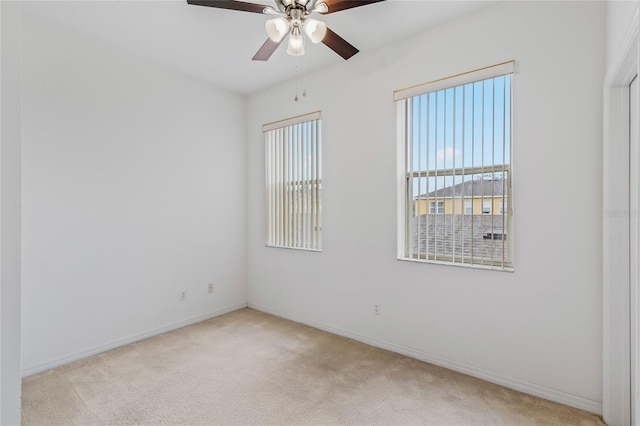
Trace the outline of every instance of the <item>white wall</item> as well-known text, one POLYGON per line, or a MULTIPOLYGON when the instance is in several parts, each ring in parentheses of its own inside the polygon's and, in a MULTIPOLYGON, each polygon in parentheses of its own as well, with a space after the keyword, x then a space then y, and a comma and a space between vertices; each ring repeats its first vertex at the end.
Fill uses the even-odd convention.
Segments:
POLYGON ((600 413, 602 400, 601 215, 602 89, 604 54, 604 4, 600 2, 504 2, 484 11, 370 53, 359 54, 346 63, 308 76, 307 99, 295 104, 291 99, 293 81, 250 97, 248 122, 249 306, 292 318, 561 402, 600 413), (517 73, 514 78, 513 174, 515 225, 515 273, 509 273, 396 261, 396 158, 394 90, 509 60, 516 59, 517 73), (264 247, 263 145, 260 124, 320 109, 324 118, 323 253, 312 253, 264 247), (373 315, 373 303, 382 304, 382 315, 373 315))
POLYGON ((245 98, 162 68, 25 14, 23 21, 23 282, 23 369, 28 374, 167 329, 246 305, 245 129, 245 98), (215 282, 215 294, 207 295, 207 283, 215 282), (179 301, 179 290, 187 290, 187 301, 179 301))
POLYGON ((21 365, 21 354, 20 335, 21 313, 20 299, 21 261, 21 196, 20 163, 21 135, 20 62, 21 58, 20 39, 20 20, 21 12, 19 2, 4 1, 0 3, 1 50, 0 89, 1 96, 0 119, 0 272, 0 425, 20 425, 21 365))

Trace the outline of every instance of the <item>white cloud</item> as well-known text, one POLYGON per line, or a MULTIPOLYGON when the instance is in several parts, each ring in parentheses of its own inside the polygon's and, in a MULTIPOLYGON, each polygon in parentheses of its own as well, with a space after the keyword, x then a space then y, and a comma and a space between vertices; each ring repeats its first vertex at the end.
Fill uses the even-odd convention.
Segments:
POLYGON ((446 147, 437 151, 437 162, 439 166, 443 164, 452 164, 454 159, 460 156, 460 151, 454 148, 450 147, 446 147))

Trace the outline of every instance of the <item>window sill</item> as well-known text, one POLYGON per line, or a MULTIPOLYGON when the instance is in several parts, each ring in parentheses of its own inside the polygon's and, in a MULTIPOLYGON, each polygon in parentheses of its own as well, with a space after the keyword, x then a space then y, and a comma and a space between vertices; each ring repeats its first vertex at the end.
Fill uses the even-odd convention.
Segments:
POLYGON ((403 257, 398 257, 397 260, 415 263, 430 264, 449 266, 466 268, 473 269, 489 270, 493 271, 504 272, 513 272, 515 271, 513 266, 499 266, 476 264, 456 262, 434 260, 428 259, 415 259, 403 257))
POLYGON ((308 248, 296 247, 286 246, 270 245, 266 244, 265 247, 269 248, 282 249, 299 251, 316 252, 322 252, 322 249, 316 249, 308 248))

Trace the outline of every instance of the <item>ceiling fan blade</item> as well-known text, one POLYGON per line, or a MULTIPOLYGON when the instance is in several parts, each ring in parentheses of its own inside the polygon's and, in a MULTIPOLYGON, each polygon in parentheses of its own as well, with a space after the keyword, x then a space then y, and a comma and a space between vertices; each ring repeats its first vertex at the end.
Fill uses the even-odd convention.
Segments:
POLYGON ((241 1, 227 0, 187 0, 187 4, 194 5, 205 6, 209 7, 249 12, 262 14, 267 6, 260 4, 250 3, 241 1))
POLYGON ((364 6, 370 4, 380 2, 386 0, 324 0, 323 2, 328 6, 328 10, 325 14, 332 13, 347 9, 364 6))
POLYGON ((272 55, 286 37, 282 37, 284 38, 279 42, 274 42, 269 37, 257 52, 251 60, 258 61, 267 61, 272 55))
POLYGON ((354 55, 360 51, 337 34, 328 28, 326 34, 322 41, 322 43, 329 47, 346 60, 354 55))

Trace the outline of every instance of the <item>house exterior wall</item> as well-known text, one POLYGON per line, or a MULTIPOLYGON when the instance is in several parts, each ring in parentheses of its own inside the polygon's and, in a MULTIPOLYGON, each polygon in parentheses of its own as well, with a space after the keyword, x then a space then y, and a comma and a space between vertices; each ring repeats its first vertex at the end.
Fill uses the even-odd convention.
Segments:
POLYGON ((487 202, 491 203, 492 214, 500 214, 500 210, 502 198, 486 197, 478 197, 470 198, 471 197, 462 199, 458 198, 454 199, 448 198, 438 198, 420 199, 414 201, 414 213, 416 216, 430 213, 430 207, 432 202, 444 202, 444 214, 453 214, 460 215, 467 214, 466 209, 467 203, 471 203, 473 215, 482 215, 484 203, 487 202))

